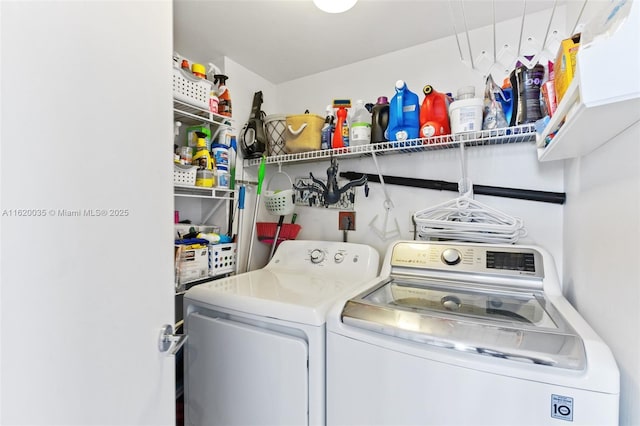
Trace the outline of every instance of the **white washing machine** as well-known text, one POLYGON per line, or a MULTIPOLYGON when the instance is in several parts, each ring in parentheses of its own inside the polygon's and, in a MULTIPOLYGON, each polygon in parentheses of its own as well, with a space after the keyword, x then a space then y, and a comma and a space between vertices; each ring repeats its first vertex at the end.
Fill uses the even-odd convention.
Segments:
POLYGON ((391 245, 382 263, 380 276, 361 286, 333 307, 327 319, 327 425, 333 425, 618 425, 619 372, 610 350, 562 295, 553 259, 545 250, 530 246, 401 241, 391 245))
POLYGON ((352 289, 378 275, 379 253, 369 246, 351 243, 295 240, 283 242, 267 266, 261 269, 195 286, 186 293, 184 300, 185 333, 189 335, 185 347, 185 425, 325 425, 326 314, 332 305, 352 289))

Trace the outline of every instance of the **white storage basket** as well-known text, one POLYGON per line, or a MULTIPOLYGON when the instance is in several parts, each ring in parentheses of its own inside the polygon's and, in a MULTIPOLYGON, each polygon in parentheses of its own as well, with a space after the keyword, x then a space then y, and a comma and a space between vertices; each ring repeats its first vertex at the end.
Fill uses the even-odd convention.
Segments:
POLYGON ((174 185, 182 185, 195 186, 196 181, 196 177, 198 166, 189 166, 177 164, 174 163, 174 185))
POLYGON ((213 277, 236 271, 235 270, 237 252, 236 243, 223 244, 209 245, 209 274, 213 277))
POLYGON ((198 108, 209 111, 210 107, 209 103, 213 89, 213 83, 205 79, 197 77, 192 74, 181 69, 173 68, 173 95, 175 99, 181 101, 198 108))
POLYGON ((264 192, 265 207, 270 214, 278 216, 284 216, 293 213, 295 206, 295 195, 291 178, 285 172, 278 172, 271 177, 267 185, 267 188, 264 192), (271 182, 276 174, 283 174, 288 178, 289 182, 288 188, 283 190, 269 190, 271 182))

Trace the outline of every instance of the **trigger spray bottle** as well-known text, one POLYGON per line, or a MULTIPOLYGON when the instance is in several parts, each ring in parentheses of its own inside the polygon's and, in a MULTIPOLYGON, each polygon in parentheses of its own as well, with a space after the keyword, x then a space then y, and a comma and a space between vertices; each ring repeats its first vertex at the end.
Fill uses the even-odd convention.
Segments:
POLYGON ((332 148, 341 148, 349 146, 349 125, 347 119, 348 113, 347 109, 351 107, 351 100, 347 99, 334 99, 333 104, 333 108, 337 109, 336 116, 336 124, 333 137, 332 148))
POLYGON ((323 126, 321 130, 321 149, 331 149, 332 145, 332 139, 334 128, 334 120, 333 109, 331 105, 328 105, 326 109, 326 117, 323 126))

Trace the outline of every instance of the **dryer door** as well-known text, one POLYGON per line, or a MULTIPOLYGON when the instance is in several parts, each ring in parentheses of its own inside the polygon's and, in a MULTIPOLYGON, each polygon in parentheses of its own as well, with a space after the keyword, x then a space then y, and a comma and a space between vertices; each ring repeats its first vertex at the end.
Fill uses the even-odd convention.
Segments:
POLYGON ((308 345, 303 339, 242 323, 220 318, 212 318, 193 312, 188 318, 189 328, 189 338, 186 345, 186 374, 185 405, 186 425, 244 425, 287 424, 308 425, 308 345))

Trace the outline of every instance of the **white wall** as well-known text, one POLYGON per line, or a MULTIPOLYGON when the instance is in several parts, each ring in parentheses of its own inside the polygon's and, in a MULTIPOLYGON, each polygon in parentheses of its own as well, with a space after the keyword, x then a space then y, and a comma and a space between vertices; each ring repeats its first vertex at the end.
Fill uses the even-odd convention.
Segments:
POLYGON ((640 425, 640 300, 640 257, 638 247, 640 232, 640 144, 640 124, 636 124, 616 138, 584 157, 567 161, 565 174, 567 197, 564 225, 565 292, 570 301, 611 348, 621 372, 621 396, 620 425, 640 425))
MULTIPOLYGON (((326 105, 336 98, 362 99, 366 102, 374 102, 378 96, 393 97, 395 80, 404 79, 411 90, 422 96, 422 86, 430 84, 440 91, 456 92, 458 86, 475 85, 477 94, 482 94, 484 89, 484 77, 481 72, 472 70, 468 63, 461 62, 455 37, 449 37, 278 85, 278 113, 299 114, 306 109, 323 116, 326 105)), ((467 150, 468 177, 476 184, 559 192, 563 192, 562 163, 538 163, 533 143, 471 148, 467 150)), ((520 242, 539 244, 551 251, 561 270, 562 258, 562 205, 484 196, 478 195, 477 200, 514 216, 523 218, 529 235, 520 242)), ((388 175, 457 182, 461 176, 460 156, 458 151, 447 150, 422 153, 387 155, 379 158, 380 173, 388 175)), ((456 192, 445 192, 388 185, 387 189, 395 207, 391 213, 397 218, 400 228, 400 238, 413 238, 412 213, 456 197, 456 192)), ((384 195, 380 185, 372 182, 369 198, 364 198, 362 188, 357 190, 356 213, 356 231, 349 232, 348 241, 370 244, 384 254, 389 241, 384 241, 371 231, 369 224, 377 216, 376 226, 382 229, 385 212, 383 207, 384 195)), ((298 222, 303 227, 299 239, 342 240, 343 234, 338 229, 338 210, 304 207, 297 207, 298 222)), ((329 161, 286 165, 283 169, 293 177, 308 177, 310 170, 317 177, 325 178, 329 161)), ((339 159, 340 171, 351 171, 377 173, 372 158, 339 159)), ((526 18, 531 27, 546 29, 549 14, 539 14, 526 18)), ((472 33, 473 42, 492 46, 491 32, 484 29, 472 33)), ((511 21, 498 27, 501 34, 513 34, 518 22, 511 21)), ((501 83, 505 70, 494 68, 494 78, 501 83)), ((260 220, 276 221, 277 217, 268 215, 261 209, 260 220)), ((278 169, 271 165, 267 171, 268 175, 278 169)))

